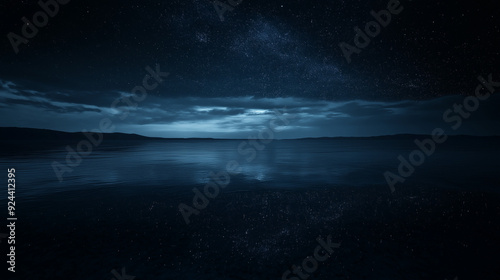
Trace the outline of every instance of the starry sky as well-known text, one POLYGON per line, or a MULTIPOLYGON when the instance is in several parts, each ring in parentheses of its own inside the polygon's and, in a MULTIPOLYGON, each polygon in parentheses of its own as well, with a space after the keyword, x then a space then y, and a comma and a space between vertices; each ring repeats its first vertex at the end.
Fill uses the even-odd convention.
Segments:
MULTIPOLYGON (((500 9, 494 1, 462 1, 400 0, 399 5, 404 9, 398 14, 392 14, 391 21, 358 53, 353 53, 347 61, 339 44, 343 42, 354 46, 355 28, 364 29, 366 24, 374 19, 370 12, 386 9, 390 0, 381 1, 339 0, 300 1, 222 0, 219 4, 206 0, 158 1, 93 1, 61 0, 58 10, 34 36, 13 47, 9 35, 23 36, 23 16, 33 25, 33 15, 42 10, 37 1, 19 1, 1 2, 0 85, 0 126, 42 128, 66 131, 90 130, 98 127, 102 118, 111 118, 118 132, 135 133, 149 136, 180 137, 246 138, 253 132, 264 128, 275 116, 273 109, 278 108, 292 118, 286 127, 281 127, 277 138, 336 136, 368 136, 407 133, 429 134, 435 127, 447 128, 451 125, 443 120, 443 113, 474 93, 480 75, 487 77, 491 72, 495 81, 499 81, 500 9), (133 108, 115 108, 111 105, 118 98, 129 95, 134 87, 142 85, 148 66, 170 73, 133 108), (230 7, 222 15, 216 10, 230 7), (127 110, 127 118, 121 118, 123 110, 127 110)), ((479 108, 459 129, 448 131, 455 134, 489 135, 500 134, 500 99, 495 95, 480 104, 479 108)))

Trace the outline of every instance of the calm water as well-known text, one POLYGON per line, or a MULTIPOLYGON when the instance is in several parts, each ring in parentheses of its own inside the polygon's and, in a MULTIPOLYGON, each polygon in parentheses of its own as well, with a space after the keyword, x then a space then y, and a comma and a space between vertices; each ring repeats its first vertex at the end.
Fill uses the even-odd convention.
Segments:
MULTIPOLYGON (((106 143, 84 158, 72 173, 66 173, 63 182, 58 181, 51 166, 53 160, 63 162, 66 154, 64 147, 15 154, 6 153, 0 158, 1 166, 16 169, 16 193, 18 224, 17 279, 113 279, 111 270, 126 267, 127 273, 139 279, 281 279, 281 275, 294 264, 298 264, 315 250, 317 237, 331 235, 335 242, 341 242, 341 247, 311 275, 311 279, 436 279, 475 276, 485 279, 497 279, 500 217, 499 204, 500 176, 498 172, 500 149, 494 139, 451 140, 437 147, 436 153, 427 159, 404 184, 396 184, 396 192, 392 194, 382 174, 388 170, 396 173, 399 153, 406 157, 416 147, 410 139, 337 139, 333 140, 284 140, 271 142, 248 163, 249 156, 238 153, 238 146, 243 140, 176 140, 143 142, 132 144, 106 143), (209 180, 209 173, 224 170, 227 163, 233 159, 241 165, 241 173, 232 175, 230 184, 186 225, 178 209, 179 203, 192 204, 193 187, 202 188, 209 180)), ((4 241, 0 246, 6 250, 4 241)))
MULTIPOLYGON (((179 140, 148 142, 132 145, 124 145, 102 146, 83 158, 81 164, 70 173, 65 173, 63 182, 59 182, 50 164, 54 161, 64 163, 67 152, 64 148, 1 158, 2 165, 17 168, 20 199, 37 199, 38 195, 76 190, 88 190, 109 187, 124 191, 122 185, 135 186, 139 189, 143 190, 153 186, 171 194, 181 193, 187 190, 193 185, 208 183, 209 173, 223 171, 229 161, 235 160, 241 165, 241 172, 232 179, 263 184, 269 188, 294 188, 308 186, 369 186, 386 184, 383 173, 388 170, 396 173, 399 162, 397 158, 400 154, 407 158, 410 151, 417 147, 410 140, 363 140, 338 139, 334 140, 283 140, 271 142, 260 151, 256 151, 256 158, 249 161, 251 154, 241 155, 238 151, 238 147, 242 140, 179 140)), ((427 158, 423 165, 416 168, 416 172, 401 187, 412 184, 421 183, 452 187, 465 186, 495 190, 500 182, 496 167, 500 160, 500 145, 495 142, 483 140, 478 142, 468 141, 446 143, 437 147, 436 153, 427 158)), ((231 190, 254 190, 251 184, 231 184, 231 190)))

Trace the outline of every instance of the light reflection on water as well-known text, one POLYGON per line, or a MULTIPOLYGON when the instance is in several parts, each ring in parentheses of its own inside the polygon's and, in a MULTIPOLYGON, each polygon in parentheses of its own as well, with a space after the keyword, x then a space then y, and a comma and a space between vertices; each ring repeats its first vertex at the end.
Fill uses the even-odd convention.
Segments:
MULTIPOLYGON (((471 264, 475 259, 484 264, 482 256, 494 255, 496 247, 492 246, 498 235, 498 195, 473 192, 480 188, 500 186, 497 171, 499 152, 496 142, 464 145, 459 149, 452 143, 441 148, 420 167, 395 194, 391 194, 382 175, 385 170, 397 170, 399 154, 407 155, 414 147, 411 141, 369 140, 325 140, 273 141, 250 162, 236 151, 242 140, 210 141, 157 141, 125 146, 110 142, 96 150, 59 183, 51 167, 52 160, 63 161, 66 155, 64 149, 0 158, 0 163, 6 168, 16 168, 16 215, 21 218, 17 230, 20 243, 16 254, 22 256, 23 272, 31 274, 23 279, 75 277, 75 271, 79 271, 78 279, 100 279, 108 276, 111 269, 123 266, 139 279, 279 279, 288 266, 302 259, 316 246, 315 237, 331 235, 343 244, 332 259, 334 266, 322 265, 318 279, 329 279, 342 267, 342 271, 355 271, 379 261, 401 267, 409 263, 424 263, 430 259, 442 269, 442 259, 449 260, 448 268, 455 270, 459 261, 471 264), (198 215, 193 215, 189 227, 177 209, 180 202, 191 204, 193 197, 191 188, 207 183, 210 172, 222 171, 230 160, 237 160, 242 166, 242 174, 231 176, 231 183, 198 215), (414 185, 459 186, 471 189, 467 194, 467 205, 461 191, 422 192, 410 188, 414 185), (456 233, 481 242, 477 255, 471 255, 468 248, 456 248, 464 239, 456 233), (427 238, 436 233, 448 237, 444 239, 427 238), (415 245, 424 253, 414 256, 415 245), (217 276, 207 275, 207 271, 217 276)), ((420 267, 407 269, 402 275, 416 275, 424 270, 420 267)), ((377 275, 388 270, 383 265, 378 272, 368 268, 377 275)), ((426 265, 425 271, 436 271, 436 266, 426 265)), ((498 265, 492 261, 486 271, 498 265)))
MULTIPOLYGON (((140 144, 116 147, 110 145, 97 148, 88 156, 84 157, 80 165, 74 168, 74 172, 64 174, 64 181, 59 183, 51 166, 52 161, 65 162, 66 152, 64 148, 9 158, 1 157, 0 161, 5 167, 16 167, 18 190, 26 198, 42 193, 57 191, 87 189, 125 185, 146 188, 150 186, 159 186, 165 191, 174 193, 190 189, 192 185, 204 184, 208 182, 210 173, 225 170, 226 164, 233 159, 240 163, 242 173, 231 177, 233 182, 240 180, 262 182, 268 187, 291 188, 308 185, 347 185, 358 186, 363 185, 386 184, 382 174, 387 170, 395 172, 399 163, 396 157, 400 154, 407 155, 415 146, 409 141, 403 143, 389 140, 363 140, 339 139, 335 140, 285 140, 275 141, 265 146, 264 150, 258 151, 255 159, 248 162, 249 157, 238 154, 238 146, 243 140, 180 140, 144 142, 140 144)), ((436 184, 441 182, 463 184, 467 182, 478 184, 478 179, 483 179, 494 184, 499 182, 491 168, 498 166, 499 150, 496 146, 487 147, 470 145, 467 151, 454 149, 452 145, 442 147, 423 164, 409 180, 413 183, 431 181, 436 184), (464 152, 468 152, 468 156, 463 158, 464 152)), ((252 190, 252 184, 233 184, 233 188, 241 190, 252 190)))

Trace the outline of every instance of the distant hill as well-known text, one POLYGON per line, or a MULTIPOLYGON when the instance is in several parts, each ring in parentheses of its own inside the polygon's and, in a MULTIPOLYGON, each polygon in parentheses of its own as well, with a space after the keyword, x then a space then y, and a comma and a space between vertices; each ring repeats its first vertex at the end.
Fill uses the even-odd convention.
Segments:
MULTIPOLYGON (((78 141, 87 139, 82 132, 66 132, 44 129, 27 128, 7 127, 0 127, 0 142, 7 142, 11 143, 20 142, 41 143, 45 144, 50 143, 57 143, 73 141, 78 141)), ((213 138, 171 138, 149 137, 136 134, 118 133, 103 133, 103 142, 111 140, 114 141, 127 141, 172 140, 217 140, 213 138)), ((412 139, 429 137, 429 135, 407 134, 395 134, 397 135, 392 135, 365 137, 314 137, 291 139, 289 140, 321 140, 344 139, 412 139)), ((500 138, 500 136, 485 136, 487 137, 478 136, 456 135, 458 136, 449 136, 455 139, 474 138, 500 138)), ((239 140, 237 139, 219 139, 222 140, 239 140)), ((243 141, 247 139, 239 139, 243 141)))
MULTIPOLYGON (((1 142, 2 141, 58 141, 78 140, 86 139, 85 135, 81 132, 66 132, 44 129, 27 128, 7 127, 0 127, 1 142)), ((103 138, 110 140, 137 140, 160 139, 164 138, 148 137, 135 134, 117 133, 103 133, 103 138)))
MULTIPOLYGON (((65 146, 69 145, 73 147, 83 140, 87 140, 87 137, 81 132, 72 133, 43 129, 4 127, 0 127, 0 154, 9 155, 20 155, 34 151, 40 151, 54 149, 64 149, 65 146)), ((103 138, 101 145, 106 146, 125 145, 129 145, 146 141, 157 140, 162 140, 162 138, 150 138, 134 134, 116 133, 103 134, 103 138)))

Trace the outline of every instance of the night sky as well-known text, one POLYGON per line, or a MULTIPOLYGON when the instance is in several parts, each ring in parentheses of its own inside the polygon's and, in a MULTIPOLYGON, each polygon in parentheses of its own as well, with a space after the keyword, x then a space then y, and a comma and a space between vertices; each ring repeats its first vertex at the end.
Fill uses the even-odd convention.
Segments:
POLYGON ((455 123, 443 121, 443 113, 474 93, 480 75, 486 78, 492 73, 493 81, 499 81, 500 7, 495 1, 418 1, 400 0, 402 11, 391 16, 391 20, 368 45, 350 56, 351 62, 347 61, 339 44, 343 42, 354 46, 355 27, 365 30, 366 23, 374 20, 370 12, 386 9, 390 0, 378 1, 275 1, 245 0, 223 14, 223 22, 212 2, 206 0, 158 1, 70 1, 66 4, 58 4, 60 10, 26 43, 13 48, 8 34, 22 36, 23 16, 33 22, 33 15, 41 9, 36 1, 5 1, 1 4, 0 83, 0 126, 42 128, 69 131, 91 130, 99 127, 99 121, 108 116, 116 126, 116 131, 150 136, 185 137, 247 138, 253 131, 261 129, 274 117, 273 109, 278 108, 293 118, 288 126, 282 128, 276 138, 335 136, 367 136, 406 133, 429 134, 435 127, 442 127, 451 134, 500 135, 500 98, 495 95, 480 103, 479 109, 457 130, 448 129, 455 123), (121 96, 128 96, 134 87, 142 85, 148 66, 170 74, 134 108, 112 108, 112 102, 121 96), (124 109, 129 111, 126 118, 119 118, 124 109))

